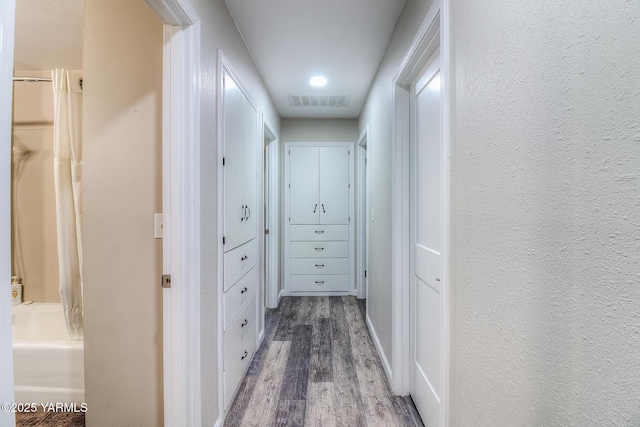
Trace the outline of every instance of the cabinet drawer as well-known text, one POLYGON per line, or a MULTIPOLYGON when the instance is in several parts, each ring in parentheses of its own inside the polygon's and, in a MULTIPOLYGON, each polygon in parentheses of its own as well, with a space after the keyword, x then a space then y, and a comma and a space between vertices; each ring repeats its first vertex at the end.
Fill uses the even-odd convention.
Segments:
POLYGON ((251 361, 255 351, 256 346, 255 331, 255 325, 253 326, 240 346, 238 351, 235 355, 228 367, 224 372, 224 392, 225 408, 228 408, 231 402, 247 368, 251 361))
POLYGON ((291 241, 345 241, 349 239, 349 225, 291 225, 291 241))
POLYGON ((232 286, 253 267, 256 265, 257 257, 257 247, 256 238, 224 254, 224 289, 225 293, 232 286))
POLYGON ((291 292, 328 292, 349 291, 349 275, 291 275, 291 292))
POLYGON ((224 330, 227 330, 233 321, 243 309, 248 301, 255 295, 257 287, 257 267, 254 267, 223 295, 224 317, 224 330))
POLYGON ((227 368, 233 357, 237 352, 241 344, 247 336, 248 332, 253 329, 256 316, 256 311, 255 296, 247 305, 238 317, 235 318, 228 330, 224 332, 224 367, 227 368))
POLYGON ((349 258, 293 258, 291 261, 291 274, 320 274, 324 275, 343 274, 341 275, 349 274, 349 258))
POLYGON ((291 242, 291 258, 319 258, 334 257, 332 258, 348 257, 349 247, 349 242, 291 242))

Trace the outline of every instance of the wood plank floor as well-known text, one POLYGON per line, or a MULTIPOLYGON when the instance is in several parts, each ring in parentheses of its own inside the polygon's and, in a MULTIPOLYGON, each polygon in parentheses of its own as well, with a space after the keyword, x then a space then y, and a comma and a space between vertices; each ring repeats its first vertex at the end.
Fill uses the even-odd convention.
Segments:
POLYGON ((278 309, 269 309, 266 314, 265 337, 250 366, 227 416, 224 426, 349 426, 423 426, 410 397, 393 396, 366 324, 364 301, 349 297, 283 297, 278 309))

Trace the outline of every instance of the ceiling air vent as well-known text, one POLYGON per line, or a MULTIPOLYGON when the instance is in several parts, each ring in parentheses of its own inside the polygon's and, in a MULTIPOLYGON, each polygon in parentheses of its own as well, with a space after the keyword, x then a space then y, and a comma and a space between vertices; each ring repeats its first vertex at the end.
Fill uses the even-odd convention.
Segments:
POLYGON ((305 95, 289 94, 289 98, 291 106, 296 107, 347 107, 349 103, 349 95, 305 95))

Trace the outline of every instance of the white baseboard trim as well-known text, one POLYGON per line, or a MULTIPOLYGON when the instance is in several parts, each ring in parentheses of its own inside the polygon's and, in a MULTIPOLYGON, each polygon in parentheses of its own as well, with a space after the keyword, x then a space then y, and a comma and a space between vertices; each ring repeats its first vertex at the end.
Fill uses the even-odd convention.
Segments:
POLYGON ((257 348, 259 348, 263 341, 265 336, 265 332, 264 327, 259 333, 258 337, 258 341, 256 349, 257 348))
POLYGON ((214 426, 215 427, 223 427, 224 420, 223 418, 219 418, 216 422, 214 426))
POLYGON ((278 307, 281 300, 284 295, 284 289, 282 289, 279 293, 277 301, 278 307))
POLYGON ((372 323, 368 314, 367 313, 366 319, 366 323, 368 327, 374 342, 376 349, 377 350, 385 372, 388 378, 390 384, 393 384, 392 370, 388 361, 383 351, 379 340, 372 323))

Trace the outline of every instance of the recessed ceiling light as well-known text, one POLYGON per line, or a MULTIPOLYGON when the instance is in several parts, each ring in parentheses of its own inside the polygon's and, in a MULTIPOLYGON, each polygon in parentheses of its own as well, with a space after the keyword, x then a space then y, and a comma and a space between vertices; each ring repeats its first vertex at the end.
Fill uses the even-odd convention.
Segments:
POLYGON ((325 86, 327 84, 327 80, 325 77, 321 76, 315 76, 310 79, 310 84, 317 87, 325 86))

